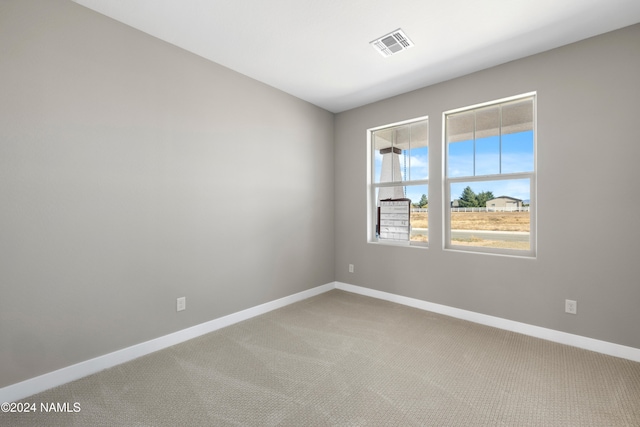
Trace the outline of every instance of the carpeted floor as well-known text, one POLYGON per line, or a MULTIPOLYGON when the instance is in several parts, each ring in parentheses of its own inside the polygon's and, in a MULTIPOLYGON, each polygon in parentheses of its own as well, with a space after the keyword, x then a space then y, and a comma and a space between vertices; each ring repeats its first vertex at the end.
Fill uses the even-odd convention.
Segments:
POLYGON ((29 414, 0 414, 1 426, 236 426, 364 426, 640 426, 640 363, 611 357, 346 292, 334 290, 22 400, 37 403, 38 412, 29 414), (67 403, 71 413, 41 413, 40 403, 67 403))

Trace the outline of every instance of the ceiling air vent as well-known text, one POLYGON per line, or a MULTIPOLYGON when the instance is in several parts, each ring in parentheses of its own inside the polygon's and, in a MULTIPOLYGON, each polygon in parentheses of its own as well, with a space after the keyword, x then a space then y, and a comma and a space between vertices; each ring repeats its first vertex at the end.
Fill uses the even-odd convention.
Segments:
POLYGON ((414 46, 414 45, 411 41, 401 29, 398 29, 369 43, 383 56, 388 57, 414 46))

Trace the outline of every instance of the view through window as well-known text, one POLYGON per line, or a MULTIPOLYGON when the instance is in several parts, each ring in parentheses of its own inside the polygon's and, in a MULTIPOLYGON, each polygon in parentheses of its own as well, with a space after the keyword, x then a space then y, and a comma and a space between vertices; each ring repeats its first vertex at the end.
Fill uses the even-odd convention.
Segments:
POLYGON ((535 93, 474 107, 444 113, 445 129, 445 243, 446 248, 464 249, 477 251, 535 256, 535 93))
POLYGON ((370 196, 370 241, 385 241, 415 245, 428 245, 428 180, 429 174, 428 121, 425 117, 414 120, 370 130, 370 196), (401 215, 394 219, 392 213, 380 220, 381 201, 410 199, 409 225, 401 215), (407 224, 409 233, 405 234, 406 228, 407 224))

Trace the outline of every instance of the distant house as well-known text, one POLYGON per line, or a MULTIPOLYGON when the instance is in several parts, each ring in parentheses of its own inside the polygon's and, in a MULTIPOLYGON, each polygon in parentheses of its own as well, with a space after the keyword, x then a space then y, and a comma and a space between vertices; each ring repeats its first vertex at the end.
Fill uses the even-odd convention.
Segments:
POLYGON ((460 205, 460 200, 458 199, 456 199, 451 202, 451 207, 454 208, 458 208, 460 205))
POLYGON ((523 200, 507 196, 501 196, 490 200, 486 201, 486 207, 488 211, 494 210, 503 211, 513 211, 520 210, 523 206, 523 200))

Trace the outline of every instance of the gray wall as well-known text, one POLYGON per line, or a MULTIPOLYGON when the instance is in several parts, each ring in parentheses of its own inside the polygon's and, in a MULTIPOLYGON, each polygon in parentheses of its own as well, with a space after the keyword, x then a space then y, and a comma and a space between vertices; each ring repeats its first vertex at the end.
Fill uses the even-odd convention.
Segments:
POLYGON ((234 312, 334 281, 333 202, 333 114, 137 31, 66 0, 3 0, 0 4, 0 328, 0 383, 1 387, 154 338, 234 312), (187 311, 176 313, 176 297, 187 297, 187 311))
POLYGON ((621 30, 345 112, 336 116, 336 280, 352 284, 629 346, 640 348, 640 284, 640 263, 638 257, 640 241, 640 198, 636 196, 639 180, 640 145, 638 141, 640 89, 640 24, 621 30), (442 111, 519 94, 537 90, 538 132, 538 259, 528 259, 446 251, 442 250, 442 111), (430 117, 430 249, 392 247, 366 243, 366 128, 426 115, 430 117), (578 300, 578 315, 564 314, 564 299, 578 300), (599 203, 605 193, 607 200, 624 200, 624 204, 615 206, 599 203), (355 264, 355 273, 348 273, 348 263, 355 264))

